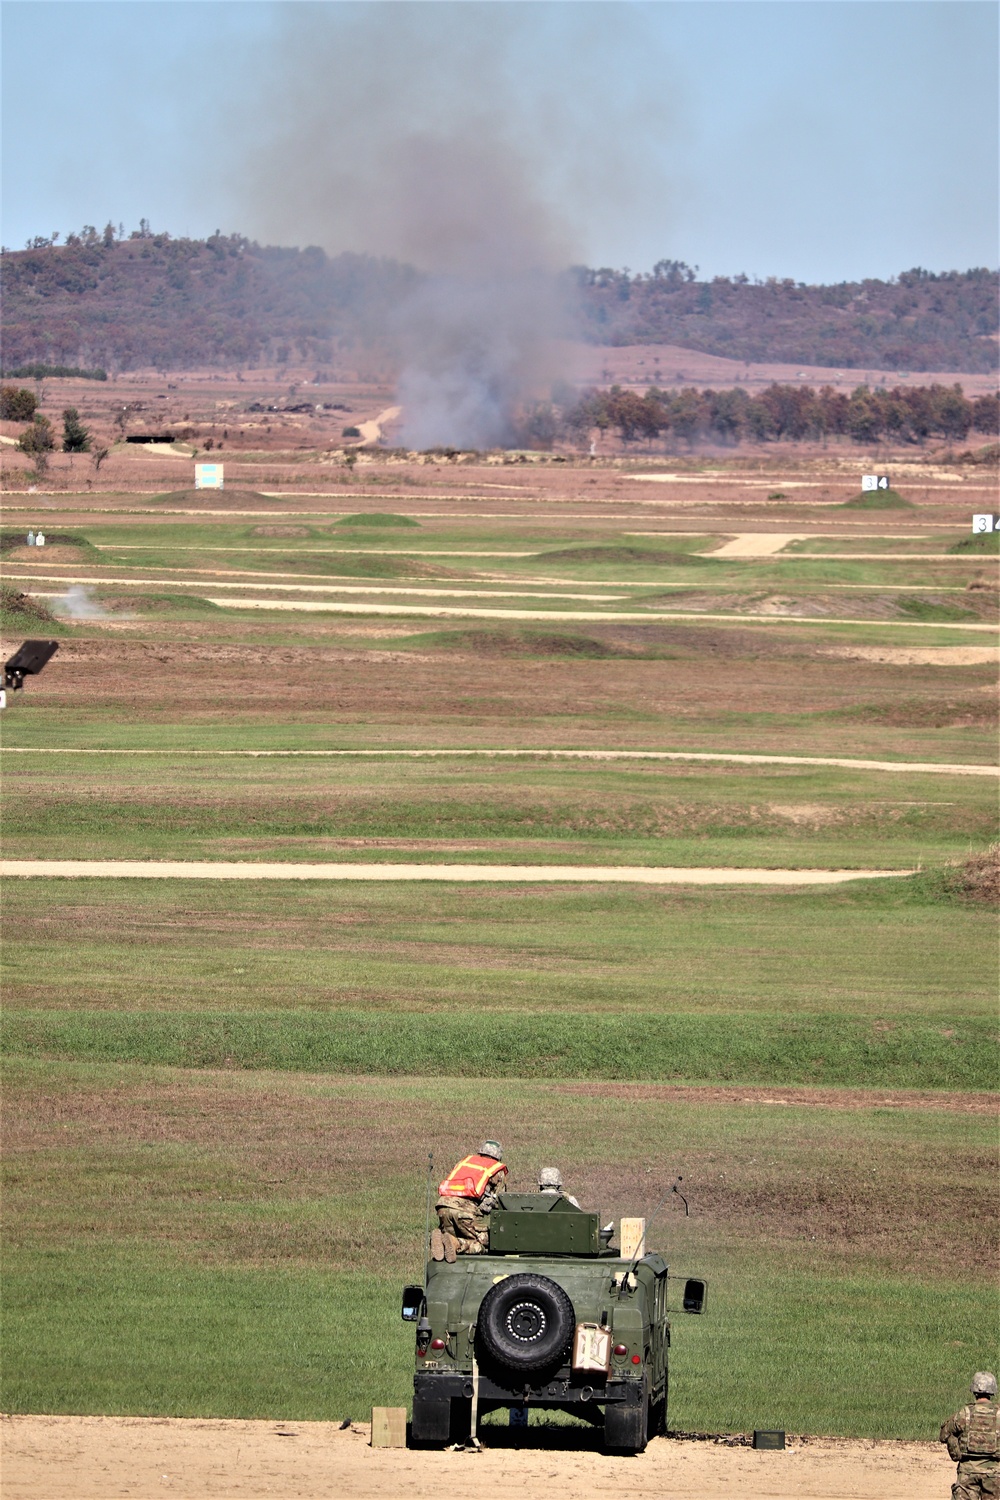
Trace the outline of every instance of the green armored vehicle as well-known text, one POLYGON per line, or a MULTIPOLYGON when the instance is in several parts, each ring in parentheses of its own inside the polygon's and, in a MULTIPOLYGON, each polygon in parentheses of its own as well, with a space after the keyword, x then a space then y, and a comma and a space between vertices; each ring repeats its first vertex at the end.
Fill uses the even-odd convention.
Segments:
MULTIPOLYGON (((603 1425, 608 1452, 633 1454, 643 1451, 648 1438, 666 1430, 670 1325, 667 1306, 668 1266, 657 1253, 626 1260, 610 1247, 611 1229, 601 1230, 599 1214, 582 1211, 562 1195, 504 1193, 490 1216, 489 1252, 459 1257, 454 1263, 428 1261, 425 1285, 404 1288, 402 1318, 416 1325, 416 1341, 412 1436, 416 1443, 445 1443, 470 1437, 474 1417, 501 1408, 542 1408, 563 1410, 603 1425)), ((682 1311, 699 1314, 706 1309, 706 1283, 689 1278, 683 1285, 682 1311)))

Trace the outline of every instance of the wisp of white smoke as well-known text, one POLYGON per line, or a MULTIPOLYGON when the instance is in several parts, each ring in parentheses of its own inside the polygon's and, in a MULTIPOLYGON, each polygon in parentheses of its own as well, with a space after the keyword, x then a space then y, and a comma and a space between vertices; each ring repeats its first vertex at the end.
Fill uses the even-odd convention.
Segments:
POLYGON ((52 600, 52 608, 55 613, 74 620, 93 620, 109 618, 109 613, 93 595, 85 585, 76 584, 70 587, 66 594, 52 600))

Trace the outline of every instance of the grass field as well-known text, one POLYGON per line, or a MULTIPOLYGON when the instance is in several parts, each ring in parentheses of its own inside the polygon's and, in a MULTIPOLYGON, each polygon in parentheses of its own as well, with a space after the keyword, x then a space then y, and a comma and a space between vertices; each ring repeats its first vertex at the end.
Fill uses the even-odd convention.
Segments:
MULTIPOLYGON (((521 759, 229 759, 185 751, 555 748, 725 751, 984 766, 996 760, 996 663, 987 656, 997 601, 991 554, 964 548, 964 519, 925 503, 892 514, 788 513, 794 560, 702 556, 730 536, 776 524, 765 502, 685 511, 666 493, 646 506, 664 536, 631 536, 636 517, 501 516, 425 498, 422 475, 390 505, 420 510, 416 525, 343 523, 334 500, 309 518, 155 515, 51 512, 46 560, 0 535, 16 593, 35 575, 94 577, 92 618, 64 619, 7 595, 3 640, 58 636, 60 653, 5 714, 4 794, 6 857, 915 869, 899 880, 796 889, 321 884, 10 880, 5 895, 5 1410, 336 1418, 407 1400, 413 1349, 398 1315, 399 1284, 420 1274, 427 1152, 442 1169, 484 1133, 500 1132, 520 1187, 547 1161, 606 1216, 643 1211, 681 1171, 693 1206, 652 1230, 676 1269, 709 1277, 709 1317, 675 1320, 672 1427, 712 1431, 758 1427, 871 1436, 933 1436, 943 1396, 991 1361, 995 1319, 978 1286, 996 1254, 997 913, 955 871, 996 837, 996 781, 983 776, 850 767, 521 759), (243 580, 266 602, 276 582, 416 589, 404 597, 517 608, 593 610, 598 621, 458 621, 229 609, 206 602, 220 581, 243 580), (732 614, 734 621, 620 620, 641 610, 732 614), (48 756, 47 748, 123 753, 48 756)), ((330 594, 373 606, 386 594, 330 594)))
POLYGON ((802 1430, 922 1437, 935 1419, 934 1391, 967 1365, 988 1363, 990 1335, 972 1279, 989 1254, 994 1128, 989 1114, 886 1101, 770 1106, 738 1096, 673 1100, 669 1090, 436 1079, 338 1079, 28 1062, 8 1066, 9 1212, 17 1218, 8 1246, 7 1400, 17 1409, 322 1417, 362 1416, 372 1402, 406 1401, 412 1352, 397 1311, 399 1285, 420 1270, 424 1174, 429 1150, 440 1164, 468 1128, 501 1130, 516 1178, 525 1184, 546 1155, 572 1164, 572 1189, 607 1215, 649 1203, 681 1168, 693 1213, 662 1220, 653 1237, 679 1272, 702 1272, 710 1280, 711 1316, 702 1321, 678 1318, 674 1342, 680 1374, 672 1419, 681 1428, 737 1430, 765 1422, 802 1430))
POLYGON ((911 868, 936 858, 955 858, 991 839, 995 823, 996 783, 985 777, 942 777, 914 772, 872 782, 872 773, 841 768, 646 762, 601 763, 517 760, 384 760, 375 772, 371 761, 275 760, 268 762, 171 758, 169 753, 156 760, 12 756, 5 765, 9 789, 25 788, 26 795, 13 797, 5 818, 5 847, 8 858, 143 858, 394 859, 401 849, 427 859, 452 859, 457 852, 475 853, 478 862, 557 862, 911 868), (104 795, 110 778, 116 786, 113 802, 104 795))

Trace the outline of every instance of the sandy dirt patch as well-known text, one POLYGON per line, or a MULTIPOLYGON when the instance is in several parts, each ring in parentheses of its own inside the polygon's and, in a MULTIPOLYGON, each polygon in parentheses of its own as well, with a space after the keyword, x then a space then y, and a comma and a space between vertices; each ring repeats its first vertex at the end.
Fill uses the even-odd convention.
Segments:
POLYGON ((718 885, 729 884, 776 886, 843 883, 849 880, 899 877, 915 873, 910 870, 847 870, 668 867, 504 865, 281 863, 206 861, 164 861, 0 860, 0 876, 27 878, 123 878, 235 880, 317 880, 432 881, 504 883, 575 882, 718 885))
POLYGON ((809 538, 804 534, 779 534, 751 533, 737 535, 710 554, 716 557, 766 557, 780 552, 792 542, 809 538))
POLYGON ((354 1424, 343 1431, 336 1423, 137 1418, 20 1416, 4 1418, 4 1500, 139 1500, 171 1495, 176 1500, 253 1500, 264 1496, 290 1500, 326 1500, 330 1497, 419 1497, 476 1492, 486 1484, 492 1494, 526 1500, 550 1500, 552 1494, 669 1497, 675 1500, 715 1500, 724 1494, 762 1500, 805 1495, 813 1500, 940 1500, 954 1471, 940 1445, 928 1442, 883 1442, 793 1438, 784 1452, 766 1452, 705 1442, 657 1438, 639 1458, 611 1458, 598 1451, 595 1436, 575 1433, 558 1442, 529 1430, 530 1446, 511 1449, 503 1432, 480 1453, 371 1449, 366 1425, 354 1424))
POLYGON ((381 440, 384 427, 397 420, 401 414, 402 409, 399 405, 386 408, 380 412, 376 418, 361 422, 357 424, 364 445, 375 445, 381 440))
POLYGON ((1000 661, 1000 647, 951 647, 923 648, 844 646, 823 649, 820 654, 840 658, 871 661, 884 664, 899 665, 967 666, 988 664, 1000 661))

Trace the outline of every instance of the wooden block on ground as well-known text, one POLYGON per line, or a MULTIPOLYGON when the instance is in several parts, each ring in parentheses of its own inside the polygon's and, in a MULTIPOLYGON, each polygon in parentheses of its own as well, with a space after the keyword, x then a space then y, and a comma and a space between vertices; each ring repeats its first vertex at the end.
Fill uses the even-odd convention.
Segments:
POLYGON ((371 1428, 371 1447, 406 1448, 406 1408, 373 1407, 372 1411, 371 1428))
POLYGON ((642 1217, 623 1217, 620 1221, 620 1248, 619 1253, 622 1258, 630 1260, 637 1254, 641 1257, 645 1252, 645 1240, 646 1220, 642 1217))

